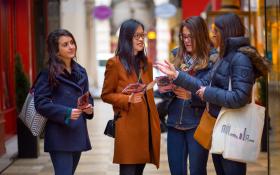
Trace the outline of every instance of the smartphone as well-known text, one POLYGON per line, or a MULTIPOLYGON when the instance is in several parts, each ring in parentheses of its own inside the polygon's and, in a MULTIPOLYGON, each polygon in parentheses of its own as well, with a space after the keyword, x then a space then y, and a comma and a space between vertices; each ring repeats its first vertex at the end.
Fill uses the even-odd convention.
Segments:
POLYGON ((89 94, 90 96, 89 92, 86 92, 86 93, 79 97, 77 101, 77 108, 80 109, 84 109, 89 103, 89 94))

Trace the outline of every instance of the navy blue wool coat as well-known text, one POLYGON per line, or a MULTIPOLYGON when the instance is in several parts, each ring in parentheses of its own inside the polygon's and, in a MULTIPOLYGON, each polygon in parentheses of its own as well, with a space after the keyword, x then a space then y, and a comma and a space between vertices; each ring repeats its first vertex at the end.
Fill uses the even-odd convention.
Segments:
MULTIPOLYGON (((77 151, 77 152, 89 150, 91 149, 91 146, 88 133, 86 119, 93 119, 93 114, 89 115, 82 113, 78 120, 70 120, 70 123, 65 122, 66 117, 70 115, 69 111, 73 108, 77 108, 77 99, 82 95, 89 90, 88 78, 87 75, 86 70, 73 60, 72 63, 72 69, 71 74, 65 70, 63 74, 61 74, 56 77, 59 84, 55 88, 51 88, 50 84, 48 80, 48 70, 43 70, 39 75, 37 83, 35 84, 34 99, 35 103, 35 107, 38 113, 39 113, 48 119, 45 129, 45 140, 44 146, 45 152, 60 151, 77 151)), ((89 99, 90 103, 93 104, 93 100, 91 96, 89 99)))

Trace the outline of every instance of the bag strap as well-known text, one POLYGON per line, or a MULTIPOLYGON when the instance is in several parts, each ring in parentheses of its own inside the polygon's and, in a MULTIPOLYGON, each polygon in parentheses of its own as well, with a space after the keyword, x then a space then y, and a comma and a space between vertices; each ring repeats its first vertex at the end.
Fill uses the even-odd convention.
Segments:
POLYGON ((220 65, 222 61, 222 59, 218 58, 218 59, 215 63, 210 74, 210 87, 212 82, 213 77, 215 74, 217 69, 220 65))
MULTIPOLYGON (((210 85, 209 86, 211 87, 213 77, 215 74, 217 69, 220 65, 222 61, 223 60, 219 57, 217 61, 215 63, 213 67, 211 72, 210 73, 210 85)), ((209 111, 209 102, 206 102, 206 110, 209 111)))
MULTIPOLYGON (((255 91, 256 85, 254 84, 252 88, 251 101, 251 103, 255 104, 255 93, 256 89, 255 91)), ((229 77, 229 81, 228 90, 231 91, 232 91, 232 85, 231 76, 229 77)))
MULTIPOLYGON (((222 59, 221 60, 220 56, 214 65, 211 72, 210 77, 210 86, 211 88, 212 80, 216 72, 218 67, 221 65, 222 59)), ((230 52, 227 57, 231 58, 232 57, 234 56, 235 52, 230 52)), ((206 110, 209 111, 209 102, 206 102, 206 110)), ((229 68, 231 67, 231 63, 232 59, 231 60, 229 63, 229 68)), ((231 68, 230 70, 230 76, 231 74, 231 68)))
MULTIPOLYGON (((232 91, 232 80, 231 82, 232 71, 231 66, 232 62, 232 58, 229 64, 229 69, 230 67, 229 71, 230 71, 229 77, 229 81, 228 90, 231 91, 232 91)), ((256 87, 255 83, 252 88, 251 101, 251 103, 255 104, 255 85, 256 87)), ((233 57, 235 52, 230 53, 233 55, 230 57, 233 57)))
POLYGON ((36 84, 41 74, 41 71, 40 71, 32 85, 30 89, 30 90, 34 89, 34 87, 36 84))
POLYGON ((112 120, 116 121, 119 117, 120 112, 118 112, 114 114, 114 119, 112 120))

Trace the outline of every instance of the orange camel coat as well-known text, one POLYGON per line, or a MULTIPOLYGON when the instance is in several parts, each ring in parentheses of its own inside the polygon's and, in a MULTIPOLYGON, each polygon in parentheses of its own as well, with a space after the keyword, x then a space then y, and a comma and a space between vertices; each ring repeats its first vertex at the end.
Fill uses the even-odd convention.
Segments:
MULTIPOLYGON (((142 102, 134 104, 128 102, 129 95, 121 94, 122 90, 130 83, 137 83, 137 76, 135 72, 129 76, 117 56, 107 60, 104 82, 101 97, 104 102, 112 104, 114 112, 120 112, 120 118, 117 118, 115 132, 115 142, 113 163, 124 164, 134 164, 151 163, 155 164, 157 168, 159 167, 160 149, 160 122, 154 99, 153 90, 151 89, 147 91, 147 102, 144 96, 142 102), (148 104, 150 109, 150 121, 152 141, 152 149, 149 149, 149 131, 148 110, 146 104, 148 104)), ((147 84, 152 81, 152 65, 149 61, 147 70, 142 72, 142 79, 143 83, 147 84)))

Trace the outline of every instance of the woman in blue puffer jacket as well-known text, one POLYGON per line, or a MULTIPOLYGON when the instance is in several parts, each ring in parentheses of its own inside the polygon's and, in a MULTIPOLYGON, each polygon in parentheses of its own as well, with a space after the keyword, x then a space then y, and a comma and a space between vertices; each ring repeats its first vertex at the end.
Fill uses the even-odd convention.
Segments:
MULTIPOLYGON (((166 61, 165 63, 158 63, 154 66, 174 80, 173 83, 182 87, 200 96, 200 98, 209 103, 209 113, 213 116, 217 117, 220 111, 221 107, 234 108, 241 108, 250 102, 252 89, 256 76, 263 72, 261 67, 263 67, 261 61, 255 64, 254 58, 252 58, 252 53, 248 56, 240 51, 243 48, 250 48, 249 39, 244 37, 245 33, 245 28, 239 17, 235 14, 230 13, 230 14, 221 15, 215 19, 215 26, 213 32, 214 40, 219 51, 220 58, 213 67, 217 67, 215 68, 212 79, 211 77, 211 71, 201 79, 189 75, 181 71, 177 71, 173 65, 166 61), (231 77, 232 91, 228 91, 229 81, 230 76, 231 77)), ((216 172, 219 175, 246 175, 246 163, 243 163, 230 160, 224 159, 221 154, 212 154, 212 156, 216 172)))

